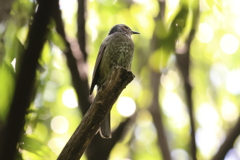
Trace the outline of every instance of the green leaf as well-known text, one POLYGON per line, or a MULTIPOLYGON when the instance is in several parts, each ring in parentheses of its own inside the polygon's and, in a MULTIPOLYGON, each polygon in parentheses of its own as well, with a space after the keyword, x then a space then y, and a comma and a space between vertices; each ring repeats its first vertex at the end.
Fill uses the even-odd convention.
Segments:
POLYGON ((0 65, 0 98, 1 96, 0 105, 0 121, 3 120, 5 120, 8 112, 9 106, 11 101, 14 88, 15 81, 14 72, 13 68, 11 64, 6 62, 2 62, 0 65))
POLYGON ((37 135, 23 135, 22 140, 24 142, 20 143, 19 148, 26 151, 27 152, 31 152, 31 154, 29 153, 26 154, 34 157, 36 157, 33 159, 52 159, 49 157, 55 157, 54 153, 51 150, 51 149, 38 138, 37 135))

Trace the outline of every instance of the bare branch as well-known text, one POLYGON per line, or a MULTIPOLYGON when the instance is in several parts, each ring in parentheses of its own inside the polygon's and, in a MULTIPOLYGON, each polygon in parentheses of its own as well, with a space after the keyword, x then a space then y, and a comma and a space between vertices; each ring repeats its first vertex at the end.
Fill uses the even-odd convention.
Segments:
POLYGON ((152 103, 149 109, 150 112, 153 118, 153 121, 155 126, 157 130, 158 140, 158 144, 161 149, 162 155, 164 160, 171 160, 170 152, 169 149, 167 141, 167 136, 166 136, 164 127, 162 119, 162 112, 161 112, 158 98, 159 96, 159 90, 161 73, 152 71, 151 74, 151 81, 153 93, 153 98, 152 103))
MULTIPOLYGON (((199 13, 199 6, 197 5, 193 12, 192 28, 189 35, 187 41, 186 39, 186 44, 183 48, 177 49, 175 50, 176 54, 177 62, 178 65, 184 81, 184 85, 186 97, 187 104, 189 112, 190 121, 191 131, 191 142, 190 140, 191 146, 191 155, 193 160, 195 160, 197 159, 196 155, 197 151, 196 144, 195 136, 194 111, 192 96, 192 87, 189 79, 190 57, 190 46, 195 34, 197 23, 198 25, 199 13)), ((199 0, 195 3, 199 4, 199 0)))
POLYGON ((77 21, 78 27, 78 38, 79 44, 81 48, 81 50, 83 54, 84 61, 86 62, 87 58, 86 46, 86 42, 85 25, 85 12, 86 4, 86 0, 78 0, 78 17, 77 21))
POLYGON ((100 126, 105 117, 110 111, 113 105, 124 88, 133 80, 134 76, 131 71, 128 71, 120 67, 115 67, 101 88, 98 92, 95 99, 94 100, 92 105, 83 118, 82 121, 60 154, 58 158, 58 160, 79 160, 85 150, 92 140, 100 126))
POLYGON ((91 97, 89 97, 89 92, 88 79, 86 71, 85 71, 87 67, 85 62, 83 58, 83 54, 80 49, 79 45, 77 41, 71 40, 68 41, 64 30, 63 22, 61 16, 61 12, 59 8, 59 3, 58 5, 55 9, 53 15, 53 17, 56 23, 56 29, 57 31, 62 37, 65 42, 67 49, 63 52, 66 56, 67 60, 67 64, 70 71, 73 85, 76 91, 79 103, 79 106, 81 110, 83 115, 86 113, 92 101, 91 97))
POLYGON ((120 124, 112 134, 112 138, 110 139, 104 139, 98 134, 94 137, 92 141, 88 147, 86 151, 86 153, 88 160, 94 160, 98 159, 103 160, 107 160, 112 149, 115 145, 122 137, 126 127, 129 123, 130 119, 132 119, 133 118, 129 118, 124 121, 125 122, 120 123, 120 124), (103 146, 104 144, 104 148, 103 146))
POLYGON ((189 60, 190 52, 190 46, 194 33, 192 32, 187 41, 186 47, 183 54, 178 54, 180 50, 176 50, 177 63, 178 65, 184 81, 184 85, 186 97, 186 100, 189 113, 190 123, 191 130, 190 135, 191 133, 191 141, 190 139, 191 146, 191 150, 190 148, 192 159, 195 160, 196 160, 196 146, 195 135, 194 112, 192 97, 192 87, 189 80, 189 72, 190 58, 189 60))
MULTIPOLYGON (((158 71, 154 71, 152 68, 151 73, 151 82, 152 86, 151 87, 153 92, 153 96, 152 103, 149 109, 150 112, 153 118, 153 122, 156 128, 158 137, 158 146, 160 147, 163 159, 166 160, 171 160, 170 152, 169 147, 167 141, 167 137, 165 133, 165 130, 162 119, 162 114, 160 105, 158 100, 159 94, 159 88, 160 84, 159 80, 161 76, 161 73, 158 71)), ((155 34, 154 34, 151 42, 151 48, 153 52, 158 49, 162 47, 162 40, 155 34)), ((165 9, 165 0, 158 1, 159 3, 160 11, 158 15, 155 19, 155 21, 159 21, 163 22, 164 21, 165 9)), ((158 29, 159 28, 155 27, 155 31, 158 30, 158 29)))

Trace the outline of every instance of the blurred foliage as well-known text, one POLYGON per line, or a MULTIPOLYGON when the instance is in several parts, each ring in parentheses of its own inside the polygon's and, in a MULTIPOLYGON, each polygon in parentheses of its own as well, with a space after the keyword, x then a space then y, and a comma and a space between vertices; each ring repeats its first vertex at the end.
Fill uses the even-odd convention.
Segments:
MULTIPOLYGON (((164 123, 171 152, 173 159, 182 160, 190 159, 188 142, 190 134, 189 119, 183 88, 183 80, 176 65, 175 48, 183 48, 191 30, 197 30, 191 45, 191 59, 190 78, 193 89, 193 98, 196 120, 196 139, 198 150, 198 159, 209 159, 215 154, 225 137, 228 131, 235 123, 239 117, 240 71, 239 58, 240 12, 239 8, 240 4, 238 0, 200 0, 200 11, 199 24, 197 28, 193 28, 193 23, 199 17, 194 17, 194 11, 198 8, 195 0, 167 0, 164 19, 156 20, 160 10, 157 0, 89 0, 87 4, 86 22, 88 62, 88 72, 90 81, 99 46, 113 25, 121 23, 127 24, 132 30, 140 32, 140 35, 134 35, 135 51, 132 66, 132 70, 136 77, 134 81, 126 88, 112 110, 112 129, 116 128, 125 117, 120 114, 116 106, 120 104, 121 97, 131 97, 137 106, 136 115, 136 122, 130 126, 125 138, 115 146, 110 155, 111 160, 128 158, 133 159, 161 159, 161 152, 157 143, 157 136, 155 127, 148 109, 152 99, 152 92, 150 88, 150 70, 159 72, 166 66, 169 74, 163 74, 160 80, 162 86, 155 86, 161 88, 159 99, 163 112, 164 123), (154 44, 160 47, 155 51, 151 47, 153 34, 161 39, 161 44, 154 44)), ((18 147, 23 159, 55 159, 81 120, 81 114, 78 109, 75 93, 71 84, 71 78, 66 63, 66 59, 62 52, 65 48, 62 38, 56 32, 53 24, 49 26, 51 32, 44 46, 39 64, 44 68, 43 72, 37 71, 36 93, 26 119, 25 132, 18 147)), ((13 3, 9 20, 0 23, 0 111, 0 124, 5 122, 14 89, 18 68, 26 43, 26 38, 32 19, 32 15, 36 7, 35 1, 25 0, 17 0, 13 3)), ((71 38, 75 38, 77 32, 76 17, 77 4, 75 0, 69 1, 60 1, 66 33, 71 38)), ((240 158, 240 140, 235 141, 234 150, 240 158)), ((126 102, 124 105, 131 105, 126 102)))

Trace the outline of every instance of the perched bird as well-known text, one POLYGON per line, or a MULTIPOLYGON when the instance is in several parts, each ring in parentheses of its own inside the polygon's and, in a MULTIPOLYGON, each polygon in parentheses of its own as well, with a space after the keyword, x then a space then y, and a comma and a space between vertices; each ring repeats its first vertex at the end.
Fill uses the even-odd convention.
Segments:
MULTIPOLYGON (((104 40, 101 45, 99 50, 94 69, 92 78, 93 77, 90 89, 90 96, 92 93, 95 85, 97 85, 98 89, 99 90, 106 79, 110 73, 112 68, 115 66, 120 66, 128 70, 132 69, 131 68, 131 64, 133 55, 134 48, 134 44, 131 38, 132 33, 133 34, 141 34, 138 32, 132 31, 129 27, 123 24, 120 24, 113 26, 108 35, 104 40)), ((105 118, 101 125, 100 130, 100 134, 102 138, 111 138, 110 119, 110 112, 105 118)))

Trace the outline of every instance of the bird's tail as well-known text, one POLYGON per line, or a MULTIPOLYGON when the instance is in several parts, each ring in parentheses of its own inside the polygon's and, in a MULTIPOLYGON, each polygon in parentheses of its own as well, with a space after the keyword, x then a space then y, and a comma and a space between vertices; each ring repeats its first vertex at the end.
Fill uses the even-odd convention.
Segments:
POLYGON ((107 114, 104 120, 101 125, 100 130, 99 128, 99 132, 102 138, 108 139, 111 138, 111 134, 110 121, 110 114, 111 113, 107 114))

